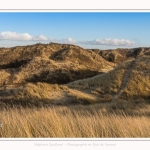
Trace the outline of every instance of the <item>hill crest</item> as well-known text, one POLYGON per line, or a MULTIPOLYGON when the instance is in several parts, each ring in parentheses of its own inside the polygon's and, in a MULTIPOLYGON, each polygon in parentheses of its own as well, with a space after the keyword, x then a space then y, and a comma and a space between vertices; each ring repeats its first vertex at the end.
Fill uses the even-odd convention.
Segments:
POLYGON ((25 46, 19 46, 11 48, 0 48, 0 90, 0 100, 7 99, 13 99, 14 101, 18 99, 22 100, 39 99, 46 99, 46 102, 61 103, 79 103, 107 102, 117 101, 121 99, 126 101, 143 99, 149 101, 150 85, 149 81, 150 75, 149 70, 150 48, 119 49, 113 50, 109 50, 85 49, 75 45, 51 43, 49 44, 43 44, 37 43, 37 44, 25 46), (40 93, 43 91, 44 94, 40 93))

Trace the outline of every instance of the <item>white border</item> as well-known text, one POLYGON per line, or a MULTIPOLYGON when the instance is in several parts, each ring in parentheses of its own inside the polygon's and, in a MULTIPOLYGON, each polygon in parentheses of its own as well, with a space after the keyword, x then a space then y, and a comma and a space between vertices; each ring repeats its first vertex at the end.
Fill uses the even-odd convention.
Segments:
POLYGON ((112 10, 119 9, 150 9, 149 4, 149 0, 42 0, 44 1, 38 0, 4 0, 1 2, 0 9, 4 9, 8 10, 13 9, 49 9, 53 10, 54 9, 71 9, 69 10, 76 9, 114 9, 112 10))
POLYGON ((61 13, 66 12, 74 12, 78 13, 82 12, 84 13, 89 12, 93 13, 91 12, 95 13, 93 12, 113 12, 111 13, 116 12, 128 12, 126 13, 131 12, 142 12, 140 13, 145 12, 150 12, 150 9, 133 9, 135 10, 129 9, 124 9, 126 10, 118 9, 104 9, 106 10, 100 9, 83 9, 85 10, 81 9, 72 9, 74 10, 68 9, 69 10, 63 9, 52 9, 54 10, 50 9, 33 9, 35 10, 31 9, 9 9, 11 10, 4 9, 0 9, 0 12, 12 12, 12 13, 16 12, 20 13, 18 12, 25 12, 23 13, 32 12, 42 12, 40 13, 44 12, 42 13, 47 12, 56 12, 60 13, 63 12, 61 13))
POLYGON ((141 149, 145 150, 149 150, 150 148, 150 144, 149 140, 140 140, 140 142, 135 140, 115 140, 105 139, 101 140, 95 139, 97 140, 92 139, 92 140, 85 138, 76 140, 68 139, 64 138, 66 139, 59 139, 61 140, 55 139, 47 139, 49 140, 44 139, 44 140, 39 139, 33 140, 35 139, 27 140, 28 139, 4 140, 0 141, 1 144, 0 145, 1 150, 8 150, 12 149, 19 150, 28 150, 26 149, 33 150, 39 150, 39 149, 43 150, 48 150, 52 149, 55 150, 66 149, 77 150, 75 149, 81 150, 85 149, 87 150, 91 150, 91 149, 95 150, 99 149, 110 150, 132 149, 141 150, 141 149))

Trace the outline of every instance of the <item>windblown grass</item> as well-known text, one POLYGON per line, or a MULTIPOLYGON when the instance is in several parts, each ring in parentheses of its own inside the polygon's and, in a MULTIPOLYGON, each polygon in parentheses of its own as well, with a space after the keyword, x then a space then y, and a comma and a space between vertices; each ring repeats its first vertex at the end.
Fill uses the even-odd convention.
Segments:
POLYGON ((0 137, 49 137, 53 138, 60 137, 58 138, 65 137, 71 137, 69 138, 78 137, 100 137, 102 138, 107 137, 111 138, 112 137, 150 137, 150 131, 149 133, 150 125, 150 117, 149 119, 150 111, 150 106, 143 108, 128 110, 125 111, 121 110, 112 111, 109 106, 104 105, 93 105, 83 106, 79 105, 73 106, 54 106, 47 108, 42 107, 42 108, 16 108, 17 107, 5 109, 0 111, 0 123, 3 123, 3 125, 0 129, 0 137))

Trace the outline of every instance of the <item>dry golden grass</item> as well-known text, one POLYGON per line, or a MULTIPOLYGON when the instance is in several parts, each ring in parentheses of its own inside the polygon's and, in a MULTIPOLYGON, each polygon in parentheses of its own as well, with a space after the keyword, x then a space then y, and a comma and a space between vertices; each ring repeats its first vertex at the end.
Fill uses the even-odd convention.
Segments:
POLYGON ((19 72, 15 74, 14 81, 12 82, 17 83, 25 82, 26 80, 34 77, 34 75, 38 75, 37 76, 41 74, 44 71, 50 71, 50 68, 52 72, 53 68, 57 68, 57 66, 52 62, 54 61, 50 60, 45 56, 42 57, 37 57, 33 58, 29 63, 28 61, 28 64, 21 68, 19 72))
POLYGON ((0 70, 0 86, 3 86, 5 82, 7 82, 9 78, 11 75, 7 72, 4 70, 0 70))
POLYGON ((85 79, 72 82, 67 85, 72 88, 85 89, 91 89, 93 91, 104 94, 111 93, 116 93, 119 89, 122 83, 124 76, 125 72, 128 68, 129 66, 132 62, 132 60, 131 60, 123 63, 117 67, 113 70, 101 75, 93 76, 95 77, 85 79))
POLYGON ((16 61, 27 60, 29 60, 33 58, 34 57, 44 56, 48 56, 52 54, 52 53, 56 51, 52 48, 51 47, 50 45, 46 44, 33 44, 35 45, 22 46, 18 46, 10 48, 1 48, 0 53, 1 58, 0 63, 0 65, 4 65, 9 64, 16 61))
POLYGON ((139 108, 134 110, 134 109, 126 111, 118 110, 114 111, 110 111, 110 106, 102 105, 93 105, 83 106, 79 105, 75 106, 52 106, 48 108, 21 108, 23 107, 18 108, 14 107, 15 108, 8 108, 0 111, 0 123, 4 123, 1 129, 0 127, 0 137, 42 137, 68 137, 72 138, 75 137, 100 137, 102 138, 107 137, 111 138, 112 137, 150 137, 150 131, 149 133, 150 125, 150 117, 149 119, 150 111, 150 106, 146 106, 145 108, 139 108))
POLYGON ((23 99, 21 100, 25 99, 23 100, 29 99, 34 100, 32 99, 37 100, 41 100, 50 99, 51 93, 52 92, 56 92, 60 90, 59 86, 56 84, 39 83, 34 84, 30 83, 29 83, 25 85, 25 87, 24 85, 22 89, 19 89, 15 91, 14 92, 14 98, 19 99, 23 99))
POLYGON ((17 102, 22 101, 31 103, 37 105, 46 104, 46 105, 50 103, 57 104, 70 104, 74 103, 87 104, 98 102, 98 100, 96 96, 94 94, 85 92, 83 91, 79 91, 75 89, 71 89, 64 85, 51 84, 43 83, 37 82, 39 83, 30 83, 26 84, 20 88, 11 90, 7 90, 7 92, 5 92, 5 96, 9 98, 9 95, 13 95, 13 97, 12 98, 14 103, 17 102), (7 93, 10 92, 10 94, 7 93))
MULTIPOLYGON (((98 72, 102 70, 100 69, 113 69, 114 65, 113 63, 109 62, 104 59, 99 55, 94 52, 86 50, 78 46, 72 45, 52 43, 50 44, 41 44, 37 43, 37 44, 25 46, 18 46, 10 48, 1 48, 0 52, 0 56, 1 58, 0 63, 1 67, 7 69, 11 68, 15 68, 17 70, 13 75, 13 83, 18 83, 27 82, 31 79, 32 80, 38 78, 39 81, 41 77, 44 74, 46 74, 47 81, 48 80, 55 76, 57 70, 67 71, 67 76, 69 73, 70 75, 69 71, 75 71, 75 75, 72 76, 79 76, 80 73, 83 72, 85 73, 85 77, 89 77, 88 74, 90 72, 85 72, 85 70, 88 70, 98 72)), ((96 74, 92 74, 93 77, 96 74)), ((80 76, 79 79, 83 79, 80 76)), ((63 74, 61 75, 66 74, 66 73, 61 73, 63 74)))
MULTIPOLYGON (((63 104, 76 103, 85 104, 110 101, 112 100, 114 95, 117 94, 121 87, 127 72, 132 66, 133 60, 129 60, 124 62, 113 70, 101 75, 93 76, 95 77, 79 80, 65 85, 67 86, 61 85, 36 82, 38 83, 28 83, 18 89, 16 88, 10 90, 4 91, 5 98, 9 98, 10 94, 11 94, 11 99, 18 100, 26 101, 31 101, 36 104, 43 102, 50 103, 63 104), (6 94, 10 93, 9 95, 6 94)), ((122 94, 119 98, 119 100, 123 99, 128 100, 144 101, 149 99, 150 87, 150 74, 149 69, 147 69, 145 64, 149 64, 149 57, 144 56, 137 59, 135 64, 131 71, 131 73, 126 81, 125 89, 122 94)), ((44 59, 36 58, 35 63, 38 67, 38 60, 40 66, 44 59)), ((34 69, 31 68, 30 71, 26 70, 21 73, 25 76, 26 73, 31 75, 32 69, 35 73, 34 69), (25 73, 23 74, 23 72, 27 72, 25 73)), ((31 63, 34 63, 32 59, 31 63)), ((39 71, 36 67, 37 72, 39 71)))
POLYGON ((142 57, 141 57, 137 59, 135 68, 133 69, 131 74, 126 88, 124 92, 125 94, 126 92, 127 96, 132 97, 139 97, 148 98, 150 97, 149 92, 150 94, 150 57, 148 56, 144 56, 142 57))
MULTIPOLYGON (((29 83, 18 89, 12 89, 11 92, 13 92, 13 99, 21 100, 25 101, 27 100, 31 100, 36 103, 38 103, 38 99, 44 102, 45 99, 48 102, 56 101, 56 103, 58 103, 58 99, 61 104, 65 103, 82 103, 86 104, 92 103, 99 102, 104 100, 111 101, 113 97, 112 96, 117 93, 121 86, 125 75, 126 70, 131 66, 132 60, 123 63, 119 66, 117 67, 113 70, 101 75, 98 75, 94 77, 76 81, 68 84, 66 86, 55 85, 44 83, 39 83, 41 82, 35 83, 29 83)), ((25 72, 28 74, 32 74, 27 71, 22 72, 25 72)), ((41 59, 38 61, 42 61, 41 59)), ((6 95, 8 92, 4 96, 8 96, 6 95)))
POLYGON ((57 62, 53 60, 51 60, 45 56, 43 54, 43 57, 36 57, 34 58, 30 61, 25 66, 21 68, 19 72, 14 75, 14 83, 20 83, 28 81, 29 79, 34 80, 36 79, 37 81, 36 77, 40 78, 40 76, 43 73, 47 73, 45 77, 46 78, 42 77, 42 75, 41 78, 44 78, 43 80, 45 80, 47 82, 52 78, 59 76, 57 74, 57 70, 58 70, 62 71, 59 73, 61 77, 62 76, 67 74, 69 78, 70 71, 69 73, 69 70, 79 71, 79 70, 83 71, 87 69, 85 66, 77 64, 75 64, 71 62, 67 61, 63 62, 57 62))

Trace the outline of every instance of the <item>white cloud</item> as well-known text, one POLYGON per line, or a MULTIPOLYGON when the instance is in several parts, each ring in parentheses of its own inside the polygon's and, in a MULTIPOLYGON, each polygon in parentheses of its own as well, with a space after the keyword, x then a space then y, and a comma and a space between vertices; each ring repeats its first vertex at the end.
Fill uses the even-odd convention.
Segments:
POLYGON ((133 46, 135 43, 128 40, 120 39, 122 40, 116 39, 107 38, 100 40, 101 39, 97 39, 92 41, 81 41, 77 42, 73 39, 69 37, 69 38, 58 40, 60 39, 54 39, 48 38, 43 35, 35 36, 33 36, 28 33, 20 33, 7 31, 5 32, 0 32, 0 40, 4 40, 17 41, 42 41, 53 42, 67 44, 78 44, 95 45, 99 45, 116 46, 133 46))
POLYGON ((67 39, 57 40, 53 40, 53 42, 56 42, 66 44, 75 44, 77 42, 71 38, 65 38, 67 39))
POLYGON ((51 40, 46 37, 42 35, 38 35, 40 36, 33 37, 34 42, 35 41, 39 41, 37 40, 42 41, 46 41, 51 40))
POLYGON ((33 36, 27 33, 19 33, 7 31, 5 32, 0 32, 0 40, 10 40, 14 41, 12 40, 17 41, 45 41, 49 40, 49 39, 42 35, 37 36, 33 36))
POLYGON ((101 45, 116 46, 133 46, 135 43, 128 40, 120 39, 122 40, 116 39, 107 38, 102 40, 98 39, 91 41, 83 41, 79 42, 80 44, 95 45, 101 45))
POLYGON ((0 32, 0 40, 4 40, 17 41, 44 41, 53 42, 67 44, 74 44, 77 42, 71 38, 62 39, 62 40, 48 38, 43 35, 35 36, 33 36, 28 33, 19 33, 7 31, 5 32, 0 32))

